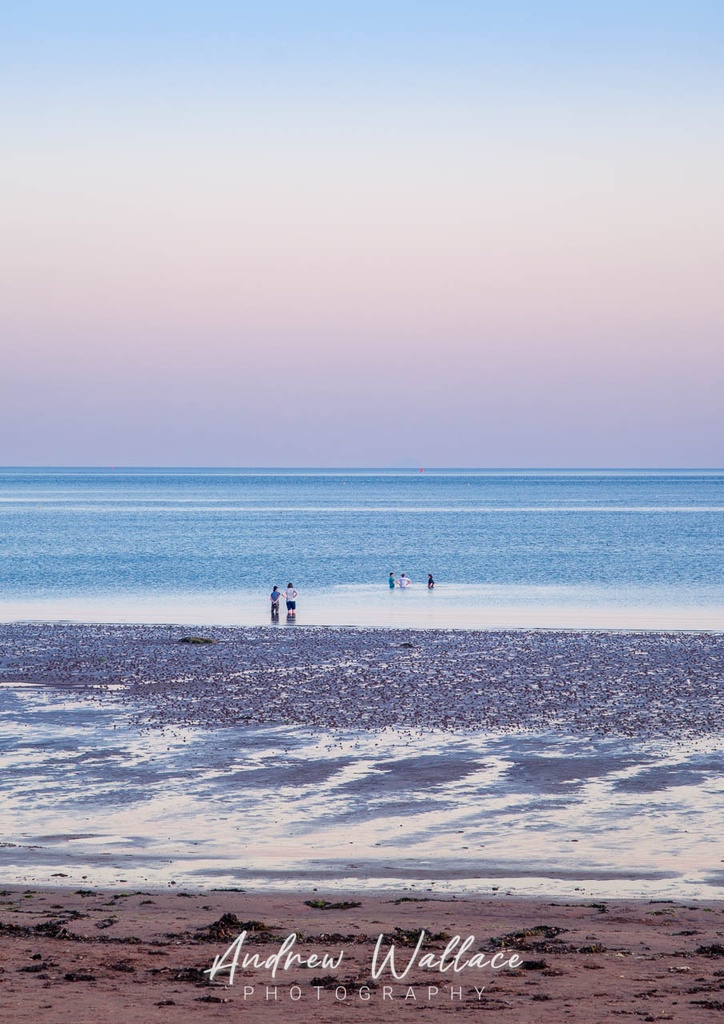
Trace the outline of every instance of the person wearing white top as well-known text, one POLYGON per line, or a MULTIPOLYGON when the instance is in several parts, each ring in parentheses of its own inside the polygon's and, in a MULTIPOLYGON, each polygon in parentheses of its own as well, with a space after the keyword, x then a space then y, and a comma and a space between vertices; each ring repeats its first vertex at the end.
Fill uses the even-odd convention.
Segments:
POLYGON ((294 588, 293 583, 289 582, 285 591, 285 598, 288 617, 296 617, 296 599, 298 595, 298 591, 294 588))
POLYGON ((405 573, 402 573, 398 581, 398 586, 403 589, 405 589, 411 585, 411 580, 407 577, 405 573))

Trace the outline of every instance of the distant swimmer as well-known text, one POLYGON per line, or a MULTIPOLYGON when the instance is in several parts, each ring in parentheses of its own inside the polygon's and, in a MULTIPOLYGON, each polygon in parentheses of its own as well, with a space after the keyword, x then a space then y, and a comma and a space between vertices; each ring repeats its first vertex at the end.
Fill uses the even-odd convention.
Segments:
POLYGON ((428 574, 427 588, 430 590, 434 589, 435 583, 432 574, 428 574))
POLYGON ((398 586, 402 589, 407 589, 411 584, 411 580, 407 577, 405 573, 402 573, 400 578, 398 581, 398 586))
POLYGON ((298 595, 298 591, 294 587, 293 583, 289 582, 284 595, 285 597, 287 612, 288 617, 292 618, 296 617, 296 599, 298 595))
POLYGON ((395 580, 395 576, 394 572, 390 572, 389 575, 388 584, 389 582, 389 587, 392 591, 394 589, 396 584, 395 580))
POLYGON ((271 604, 271 615, 273 619, 278 618, 279 614, 280 602, 282 595, 277 586, 274 586, 270 596, 271 604))

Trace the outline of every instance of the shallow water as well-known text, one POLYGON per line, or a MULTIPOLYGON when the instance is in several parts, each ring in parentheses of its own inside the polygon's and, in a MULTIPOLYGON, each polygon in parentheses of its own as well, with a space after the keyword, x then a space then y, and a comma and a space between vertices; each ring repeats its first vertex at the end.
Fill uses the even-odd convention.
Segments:
POLYGON ((292 580, 300 591, 299 620, 311 624, 335 624, 462 627, 721 629, 724 622, 724 474, 719 472, 506 472, 402 471, 84 470, 0 469, 0 621, 44 620, 259 624, 267 620, 270 586, 292 580), (389 591, 386 582, 390 570, 415 581, 409 592, 389 591), (424 585, 430 571, 438 584, 431 595, 424 585))
POLYGON ((724 752, 720 741, 665 743, 519 733, 515 735, 380 733, 331 735, 280 727, 138 731, 130 722, 135 711, 89 704, 63 689, 5 684, 0 687, 0 759, 0 822, 2 877, 5 882, 213 887, 291 887, 320 884, 329 889, 409 887, 439 890, 599 896, 634 895, 686 898, 724 896, 723 835, 724 752))
MULTIPOLYGON (((429 629, 504 629, 681 630, 724 630, 724 596, 717 588, 645 587, 609 588, 585 586, 511 586, 438 584, 432 593, 422 584, 390 592, 388 587, 358 584, 302 592, 297 602, 296 624, 429 629)), ((29 599, 23 598, 0 599, 0 622, 155 623, 207 626, 240 625, 294 626, 295 622, 286 618, 283 602, 280 617, 273 623, 267 609, 267 594, 236 592, 227 594, 193 595, 73 596, 29 599)))

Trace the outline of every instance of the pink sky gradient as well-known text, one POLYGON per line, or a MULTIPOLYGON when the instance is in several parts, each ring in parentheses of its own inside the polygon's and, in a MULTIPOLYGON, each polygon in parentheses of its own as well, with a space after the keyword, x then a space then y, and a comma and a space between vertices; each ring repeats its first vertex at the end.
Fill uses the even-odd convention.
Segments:
POLYGON ((551 81, 504 90, 499 68, 493 77, 370 89, 347 82, 336 94, 314 88, 210 79, 195 89, 175 78, 148 92, 148 80, 61 80, 56 90, 31 89, 7 117, 2 147, 0 281, 3 372, 0 388, 0 464, 393 465, 407 461, 454 466, 539 465, 720 465, 724 371, 724 143, 720 132, 724 95, 696 84, 661 94, 582 74, 578 92, 551 81))

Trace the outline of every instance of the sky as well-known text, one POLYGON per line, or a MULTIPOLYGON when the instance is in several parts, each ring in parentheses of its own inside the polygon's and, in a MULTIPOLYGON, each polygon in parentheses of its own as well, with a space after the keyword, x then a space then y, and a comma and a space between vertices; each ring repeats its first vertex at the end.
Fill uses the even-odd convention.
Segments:
POLYGON ((705 0, 444 0, 295 0, 7 1, 0 16, 0 465, 599 467, 722 467, 724 427, 724 4, 705 0))

